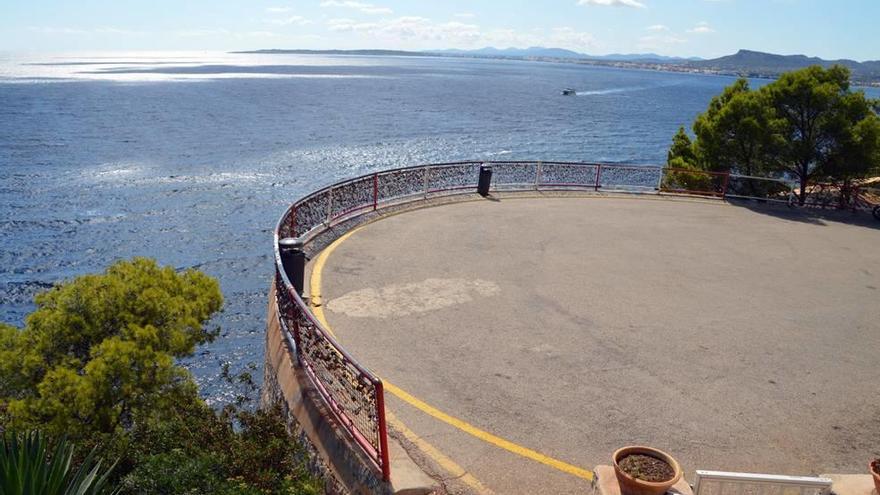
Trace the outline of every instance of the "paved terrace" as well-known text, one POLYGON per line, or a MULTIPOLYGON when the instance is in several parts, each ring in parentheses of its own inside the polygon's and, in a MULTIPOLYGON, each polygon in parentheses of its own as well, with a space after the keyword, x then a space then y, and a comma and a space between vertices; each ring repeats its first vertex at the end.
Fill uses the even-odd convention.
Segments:
POLYGON ((449 491, 512 493, 582 493, 589 483, 575 471, 608 462, 611 451, 626 444, 647 444, 667 450, 680 460, 689 478, 697 468, 801 474, 864 472, 869 457, 880 453, 880 225, 818 220, 783 208, 754 209, 698 200, 596 196, 516 198, 470 201, 407 212, 371 223, 340 239, 313 263, 312 288, 323 300, 323 316, 344 346, 385 380, 393 435, 400 437, 404 427, 412 457, 446 479, 449 491), (480 431, 542 454, 544 464, 497 446, 499 440, 480 431), (401 389, 414 397, 401 401, 401 389))

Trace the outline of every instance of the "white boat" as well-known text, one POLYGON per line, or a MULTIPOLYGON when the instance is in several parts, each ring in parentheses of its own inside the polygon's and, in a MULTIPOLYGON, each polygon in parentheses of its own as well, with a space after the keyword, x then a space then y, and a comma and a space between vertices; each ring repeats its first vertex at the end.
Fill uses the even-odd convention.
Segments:
POLYGON ((561 93, 563 95, 576 95, 576 90, 572 88, 564 88, 561 93))

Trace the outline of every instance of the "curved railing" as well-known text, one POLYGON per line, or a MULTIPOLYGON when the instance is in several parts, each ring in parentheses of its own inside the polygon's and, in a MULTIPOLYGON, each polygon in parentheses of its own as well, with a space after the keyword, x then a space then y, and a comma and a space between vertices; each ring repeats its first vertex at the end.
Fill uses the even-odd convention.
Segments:
POLYGON ((321 324, 288 279, 279 246, 279 239, 297 237, 306 244, 327 228, 366 213, 403 204, 457 194, 476 193, 481 166, 492 167, 491 190, 498 191, 558 190, 583 190, 656 194, 661 193, 686 194, 720 198, 731 197, 788 202, 792 188, 782 180, 723 173, 704 172, 651 166, 597 163, 506 161, 483 162, 469 161, 415 166, 381 171, 338 182, 310 194, 291 205, 280 219, 275 230, 276 294, 280 326, 285 337, 294 350, 296 361, 310 379, 329 411, 380 471, 387 482, 390 474, 382 381, 350 355, 321 324))

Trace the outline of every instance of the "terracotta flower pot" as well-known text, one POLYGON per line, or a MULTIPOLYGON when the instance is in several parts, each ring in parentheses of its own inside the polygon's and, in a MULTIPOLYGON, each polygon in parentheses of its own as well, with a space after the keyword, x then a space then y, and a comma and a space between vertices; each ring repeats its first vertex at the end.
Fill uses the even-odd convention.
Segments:
POLYGON ((670 455, 657 449, 643 446, 630 446, 616 450, 612 457, 612 462, 620 487, 622 495, 662 495, 681 479, 683 473, 679 463, 670 455), (621 469, 618 462, 625 457, 632 454, 639 454, 651 456, 661 460, 670 465, 674 472, 673 477, 669 480, 661 482, 649 482, 632 477, 621 469))
POLYGON ((880 495, 880 458, 873 460, 869 465, 869 470, 873 476, 876 493, 880 495))

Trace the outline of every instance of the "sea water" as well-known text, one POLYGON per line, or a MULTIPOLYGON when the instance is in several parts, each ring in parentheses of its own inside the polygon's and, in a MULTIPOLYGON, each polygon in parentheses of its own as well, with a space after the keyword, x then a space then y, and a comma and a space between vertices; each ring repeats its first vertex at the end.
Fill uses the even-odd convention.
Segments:
POLYGON ((227 303, 215 323, 222 328, 222 336, 185 361, 211 401, 222 401, 230 392, 217 376, 223 363, 230 363, 234 372, 262 362, 267 289, 273 273, 272 228, 291 201, 333 181, 389 167, 458 160, 527 159, 663 164, 671 138, 681 124, 687 127, 732 78, 537 62, 423 57, 371 57, 189 53, 0 54, 0 321, 21 326, 36 293, 61 280, 103 269, 115 260, 145 255, 178 268, 198 268, 219 279, 227 303), (561 96, 561 88, 576 88, 577 96, 561 96))

